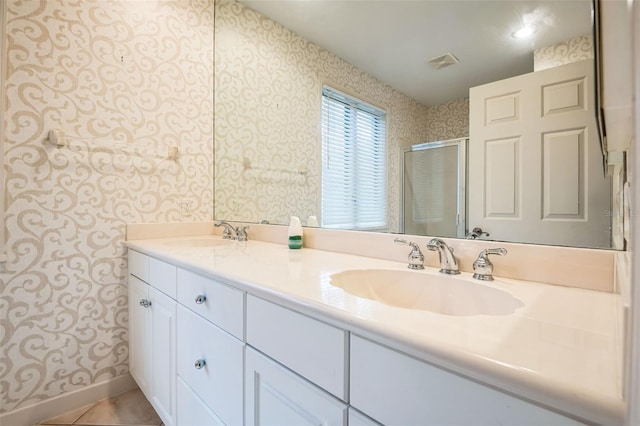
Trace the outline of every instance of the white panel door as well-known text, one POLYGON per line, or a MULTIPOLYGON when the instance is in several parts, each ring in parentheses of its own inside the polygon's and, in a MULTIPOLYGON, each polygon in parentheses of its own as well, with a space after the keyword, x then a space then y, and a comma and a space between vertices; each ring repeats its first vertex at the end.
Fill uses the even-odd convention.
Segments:
POLYGON ((266 426, 266 425, 281 426, 294 425, 298 426, 309 425, 347 425, 347 405, 341 401, 270 359, 251 348, 247 346, 245 376, 246 383, 245 390, 245 420, 247 425, 266 426))
POLYGON ((470 90, 469 194, 468 229, 479 227, 490 234, 490 239, 560 245, 610 247, 610 226, 611 180, 604 175, 595 119, 592 61, 581 61, 476 87, 470 90))
POLYGON ((149 285, 132 275, 129 275, 128 286, 129 333, 129 369, 130 373, 146 396, 150 398, 151 392, 150 378, 151 376, 149 359, 150 337, 149 327, 150 321, 150 308, 142 305, 141 302, 149 301, 148 291, 149 285))
POLYGON ((151 365, 151 397, 150 401, 166 426, 172 426, 176 424, 176 350, 177 343, 176 336, 176 301, 156 289, 150 286, 149 293, 151 304, 151 319, 150 323, 151 329, 150 361, 151 365))

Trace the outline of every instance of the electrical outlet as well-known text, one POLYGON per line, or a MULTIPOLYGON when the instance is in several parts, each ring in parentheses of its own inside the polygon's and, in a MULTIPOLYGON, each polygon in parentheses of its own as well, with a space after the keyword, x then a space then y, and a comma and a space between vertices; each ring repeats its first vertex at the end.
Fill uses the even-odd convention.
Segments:
POLYGON ((192 214, 192 200, 186 199, 182 199, 181 202, 181 215, 184 217, 190 217, 192 214))

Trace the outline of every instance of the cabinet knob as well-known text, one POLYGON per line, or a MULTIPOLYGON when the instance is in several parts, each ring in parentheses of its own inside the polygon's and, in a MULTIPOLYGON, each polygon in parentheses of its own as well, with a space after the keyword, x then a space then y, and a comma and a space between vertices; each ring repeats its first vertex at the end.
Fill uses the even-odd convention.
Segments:
POLYGON ((147 299, 141 299, 139 303, 142 306, 146 308, 150 307, 151 305, 151 301, 147 299))
POLYGON ((195 299, 195 303, 198 304, 203 304, 206 300, 206 296, 204 295, 198 295, 195 299))
POLYGON ((203 359, 199 359, 195 361, 195 368, 197 369, 201 369, 206 365, 206 361, 203 359))

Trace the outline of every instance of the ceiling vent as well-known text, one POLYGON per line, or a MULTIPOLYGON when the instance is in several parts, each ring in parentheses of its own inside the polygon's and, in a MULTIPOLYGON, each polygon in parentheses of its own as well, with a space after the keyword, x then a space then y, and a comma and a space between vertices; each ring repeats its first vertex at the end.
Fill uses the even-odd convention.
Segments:
POLYGON ((453 54, 449 53, 445 53, 445 54, 429 59, 428 62, 431 66, 437 70, 452 65, 457 64, 459 61, 453 54))

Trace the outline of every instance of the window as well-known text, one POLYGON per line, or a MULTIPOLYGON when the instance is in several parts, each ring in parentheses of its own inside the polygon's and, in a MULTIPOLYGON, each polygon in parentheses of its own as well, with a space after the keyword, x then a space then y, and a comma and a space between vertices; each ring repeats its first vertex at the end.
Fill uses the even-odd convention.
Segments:
POLYGON ((387 227, 386 164, 386 113, 380 110, 328 87, 324 87, 322 99, 322 174, 321 223, 322 227, 339 229, 381 229, 387 227))

